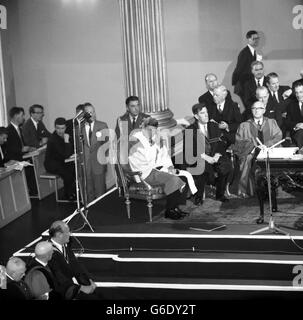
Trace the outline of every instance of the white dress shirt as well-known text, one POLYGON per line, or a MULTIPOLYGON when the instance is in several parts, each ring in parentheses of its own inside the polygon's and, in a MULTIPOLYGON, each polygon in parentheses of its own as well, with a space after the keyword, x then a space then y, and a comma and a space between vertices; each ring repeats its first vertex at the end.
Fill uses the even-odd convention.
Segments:
POLYGON ((31 119, 37 131, 38 127, 38 122, 36 122, 31 116, 31 119))

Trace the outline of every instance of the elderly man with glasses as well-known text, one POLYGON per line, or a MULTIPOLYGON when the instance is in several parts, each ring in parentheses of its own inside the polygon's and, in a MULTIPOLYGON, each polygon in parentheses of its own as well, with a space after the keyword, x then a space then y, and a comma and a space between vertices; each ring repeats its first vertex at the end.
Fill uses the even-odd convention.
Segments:
POLYGON ((254 161, 262 148, 269 147, 273 145, 282 139, 282 133, 275 119, 270 119, 264 116, 266 109, 263 102, 258 101, 253 104, 251 109, 252 113, 252 118, 240 124, 236 136, 234 148, 234 152, 238 155, 240 162, 240 176, 238 190, 238 195, 245 198, 254 194, 253 173, 253 167, 254 161), (262 142, 263 146, 258 147, 259 144, 257 138, 262 142))

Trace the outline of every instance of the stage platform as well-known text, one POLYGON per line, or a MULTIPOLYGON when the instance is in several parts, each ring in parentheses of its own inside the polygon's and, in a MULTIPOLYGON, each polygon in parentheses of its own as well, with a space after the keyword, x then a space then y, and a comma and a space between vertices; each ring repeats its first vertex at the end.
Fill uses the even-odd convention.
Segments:
MULTIPOLYGON (((237 299, 264 298, 303 298, 303 284, 295 278, 303 264, 303 231, 292 228, 283 228, 289 235, 269 234, 250 235, 249 233, 267 225, 247 224, 226 224, 224 228, 210 232, 201 230, 209 230, 216 226, 212 223, 190 222, 190 218, 185 224, 179 221, 167 223, 148 222, 148 214, 145 202, 133 201, 131 219, 127 218, 124 200, 119 198, 117 189, 113 189, 89 206, 88 218, 94 229, 94 233, 90 232, 88 227, 84 226, 81 215, 74 213, 66 219, 73 233, 76 253, 91 273, 98 286, 98 293, 105 299, 237 299)), ((39 238, 14 254, 25 258, 32 254, 36 242, 48 236, 47 230, 39 238)), ((153 215, 156 219, 163 210, 164 203, 155 203, 153 215)))

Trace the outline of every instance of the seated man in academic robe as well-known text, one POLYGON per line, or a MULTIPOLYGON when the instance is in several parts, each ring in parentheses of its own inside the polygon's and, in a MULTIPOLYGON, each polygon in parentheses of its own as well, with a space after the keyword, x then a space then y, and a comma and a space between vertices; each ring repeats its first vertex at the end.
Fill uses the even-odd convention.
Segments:
POLYGON ((70 142, 70 136, 65 133, 66 127, 66 120, 63 118, 57 118, 55 121, 55 130, 49 139, 47 146, 44 165, 47 171, 51 173, 59 175, 63 179, 65 195, 66 199, 71 200, 75 200, 75 184, 74 161, 66 163, 65 164, 65 160, 70 157, 73 153, 73 146, 70 142))
POLYGON ((208 112, 206 105, 201 103, 193 105, 192 110, 195 120, 196 121, 184 131, 183 148, 183 168, 187 170, 193 175, 198 191, 194 197, 194 203, 197 205, 203 204, 203 196, 206 182, 216 185, 216 200, 223 202, 229 201, 224 195, 226 187, 228 174, 232 171, 231 161, 226 153, 228 142, 224 137, 224 135, 219 127, 218 123, 213 121, 209 121, 208 112), (215 174, 218 177, 215 179, 215 174))
MULTIPOLYGON (((143 123, 142 130, 138 131, 131 135, 130 139, 132 143, 129 154, 129 164, 132 170, 142 172, 141 178, 151 185, 155 185, 164 184, 164 192, 167 196, 167 201, 166 206, 165 217, 172 219, 182 219, 187 214, 179 209, 179 205, 186 203, 186 183, 176 175, 178 171, 174 169, 168 150, 157 131, 158 123, 154 118, 149 118, 143 123)), ((138 184, 140 181, 139 177, 135 177, 138 184)), ((192 178, 190 175, 188 179, 192 178)))
POLYGON ((251 110, 253 117, 245 122, 241 123, 236 135, 236 141, 233 147, 235 154, 239 157, 240 163, 240 176, 238 190, 238 195, 244 198, 254 194, 253 165, 256 158, 261 149, 272 146, 282 139, 282 133, 275 119, 270 119, 264 116, 266 110, 264 104, 259 101, 253 103, 251 110))

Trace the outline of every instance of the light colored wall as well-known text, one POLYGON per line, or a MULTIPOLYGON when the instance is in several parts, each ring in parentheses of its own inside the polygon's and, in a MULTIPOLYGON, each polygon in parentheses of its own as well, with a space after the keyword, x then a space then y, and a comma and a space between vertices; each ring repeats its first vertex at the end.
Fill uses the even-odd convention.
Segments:
MULTIPOLYGON (((123 113, 125 99, 119 9, 118 0, 1 0, 8 8, 8 30, 0 33, 5 35, 2 42, 5 48, 5 69, 8 106, 15 104, 27 107, 34 103, 40 103, 46 107, 45 123, 52 130, 55 117, 60 116, 71 117, 74 113, 75 106, 81 102, 90 101, 96 106, 98 118, 107 121, 110 126, 114 126, 116 117, 123 113)), ((169 94, 169 106, 177 119, 190 114, 190 108, 205 90, 203 76, 209 72, 215 72, 230 89, 230 80, 238 53, 245 44, 244 34, 250 29, 257 29, 264 35, 262 42, 266 72, 277 71, 280 75, 282 83, 288 84, 294 79, 298 78, 298 74, 303 65, 302 47, 303 43, 302 30, 293 30, 292 25, 292 8, 300 0, 163 0, 169 94)))
MULTIPOLYGON (((231 76, 235 66, 238 53, 246 44, 245 35, 248 30, 254 29, 259 31, 261 35, 261 49, 263 53, 266 73, 273 71, 278 72, 282 84, 289 84, 299 77, 299 72, 303 65, 303 39, 302 30, 293 30, 292 23, 294 16, 292 12, 293 7, 301 2, 297 0, 228 0, 224 1, 214 0, 164 0, 164 16, 170 107, 176 118, 181 118, 191 113, 191 107, 200 95, 205 92, 204 77, 206 73, 213 72, 218 75, 219 80, 232 91, 231 82, 231 76)), ((234 100, 238 100, 236 95, 234 100)))

